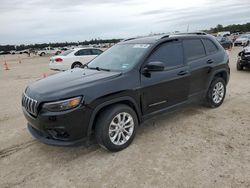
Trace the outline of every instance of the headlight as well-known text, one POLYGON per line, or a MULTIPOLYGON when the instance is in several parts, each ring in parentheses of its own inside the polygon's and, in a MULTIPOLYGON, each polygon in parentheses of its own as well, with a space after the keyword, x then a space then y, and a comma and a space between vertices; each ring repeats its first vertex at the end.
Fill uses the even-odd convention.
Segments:
POLYGON ((53 112, 63 111, 75 108, 80 105, 82 97, 80 95, 79 97, 75 97, 70 99, 54 102, 45 103, 43 106, 43 108, 53 112))

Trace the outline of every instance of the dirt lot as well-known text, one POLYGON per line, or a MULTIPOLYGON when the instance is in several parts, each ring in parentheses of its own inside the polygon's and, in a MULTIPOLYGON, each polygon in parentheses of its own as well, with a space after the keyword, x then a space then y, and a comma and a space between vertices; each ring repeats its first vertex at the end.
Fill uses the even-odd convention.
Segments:
POLYGON ((224 103, 219 109, 209 109, 199 105, 190 106, 172 113, 158 116, 146 122, 139 129, 135 140, 129 148, 119 153, 110 153, 93 144, 88 148, 83 146, 67 148, 48 146, 40 143, 33 139, 26 129, 26 123, 20 107, 21 95, 27 84, 43 77, 44 73, 48 74, 56 73, 48 70, 48 57, 28 57, 21 55, 21 64, 18 63, 18 57, 9 55, 5 57, 9 66, 9 71, 3 71, 4 56, 0 57, 1 66, 0 75, 0 187, 101 187, 220 187, 250 187, 250 71, 237 72, 235 66, 236 58, 240 48, 236 48, 230 53, 231 65, 231 77, 226 98, 224 103))

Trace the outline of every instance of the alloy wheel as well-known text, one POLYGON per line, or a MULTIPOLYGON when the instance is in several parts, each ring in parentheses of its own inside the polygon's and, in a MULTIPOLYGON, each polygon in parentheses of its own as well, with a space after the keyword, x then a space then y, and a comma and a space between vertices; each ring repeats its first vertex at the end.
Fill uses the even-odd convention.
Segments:
POLYGON ((129 140, 133 133, 134 129, 134 122, 133 118, 129 113, 125 112, 120 112, 122 113, 117 114, 112 120, 109 127, 109 137, 112 143, 116 145, 122 145, 126 143, 129 140))
POLYGON ((219 104, 223 99, 225 92, 224 86, 222 82, 217 82, 219 83, 216 83, 213 89, 212 96, 212 100, 213 98, 214 103, 219 104))

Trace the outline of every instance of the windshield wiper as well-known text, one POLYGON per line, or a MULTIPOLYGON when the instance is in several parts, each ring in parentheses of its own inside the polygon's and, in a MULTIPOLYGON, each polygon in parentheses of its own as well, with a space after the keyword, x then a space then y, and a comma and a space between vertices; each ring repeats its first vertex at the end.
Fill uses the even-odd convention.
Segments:
POLYGON ((99 71, 110 71, 110 69, 108 69, 97 67, 86 67, 89 69, 93 69, 99 71))

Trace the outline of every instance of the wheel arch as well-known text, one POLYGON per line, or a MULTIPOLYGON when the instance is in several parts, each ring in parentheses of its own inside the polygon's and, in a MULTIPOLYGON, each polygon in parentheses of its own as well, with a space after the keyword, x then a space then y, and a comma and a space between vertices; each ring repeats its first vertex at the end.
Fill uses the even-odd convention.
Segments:
POLYGON ((226 84, 227 84, 229 80, 229 76, 228 72, 224 69, 220 69, 216 71, 215 71, 210 78, 207 86, 207 92, 212 82, 215 77, 219 77, 223 78, 226 84))
POLYGON ((139 124, 141 121, 142 123, 142 117, 140 109, 136 102, 132 97, 126 96, 125 97, 121 97, 108 101, 105 102, 100 104, 96 107, 95 108, 91 115, 88 127, 88 137, 90 136, 92 132, 95 128, 95 125, 96 119, 100 113, 104 111, 107 108, 116 104, 123 104, 127 105, 132 108, 135 112, 137 116, 139 124))
POLYGON ((78 63, 82 65, 83 65, 83 63, 79 61, 76 61, 72 63, 70 68, 72 69, 74 65, 78 63))

